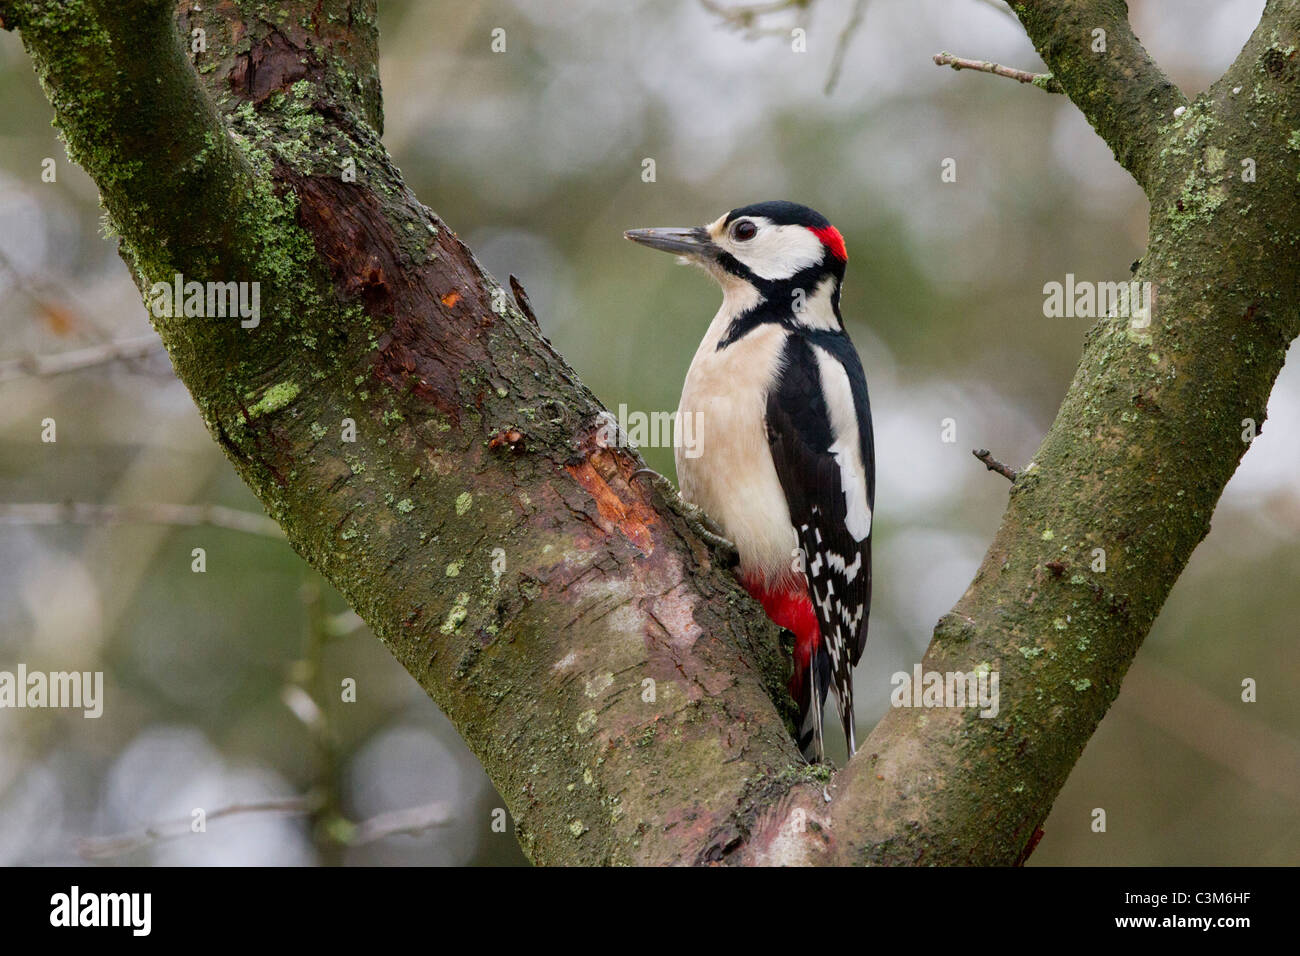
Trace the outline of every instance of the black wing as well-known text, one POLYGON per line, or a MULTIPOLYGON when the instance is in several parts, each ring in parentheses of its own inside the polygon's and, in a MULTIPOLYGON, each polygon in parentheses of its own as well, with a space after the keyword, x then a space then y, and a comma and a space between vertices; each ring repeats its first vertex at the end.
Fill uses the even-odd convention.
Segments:
POLYGON ((802 333, 789 336, 777 381, 768 396, 766 409, 768 441, 804 557, 805 570, 830 664, 831 677, 846 725, 846 733, 851 733, 851 670, 861 657, 867 635, 871 590, 870 509, 874 508, 874 449, 866 382, 859 357, 845 334, 839 333, 802 333), (818 360, 818 350, 845 371, 852 400, 852 427, 857 434, 837 434, 830 402, 842 397, 843 381, 823 383, 823 369, 818 360), (856 522, 850 521, 849 495, 861 495, 864 484, 868 509, 866 532, 860 539, 853 532, 863 530, 860 514, 856 522), (857 441, 863 470, 843 467, 832 446, 857 441), (846 487, 846 482, 860 482, 857 488, 846 487))

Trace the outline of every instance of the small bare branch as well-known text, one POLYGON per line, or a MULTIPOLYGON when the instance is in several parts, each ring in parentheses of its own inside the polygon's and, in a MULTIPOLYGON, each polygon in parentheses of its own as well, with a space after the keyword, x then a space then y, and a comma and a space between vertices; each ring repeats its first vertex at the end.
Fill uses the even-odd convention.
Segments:
POLYGON ((958 57, 946 52, 933 55, 934 64, 942 66, 946 65, 955 70, 973 70, 1013 79, 1023 84, 1031 84, 1047 92, 1056 93, 1064 92, 1052 74, 1039 74, 1006 66, 992 62, 958 57))
POLYGON ((979 449, 971 452, 977 459, 984 463, 989 471, 995 471, 1014 483, 1018 477, 1018 472, 1009 466, 992 457, 990 451, 986 449, 979 449))
MULTIPOLYGON (((453 816, 449 803, 439 801, 423 805, 381 814, 333 832, 348 834, 341 842, 349 846, 365 845, 390 836, 405 834, 416 835, 449 823, 453 816)), ((192 835, 192 818, 186 817, 148 825, 134 831, 106 837, 84 837, 76 840, 76 850, 84 860, 103 860, 123 856, 157 843, 192 835)), ((319 794, 236 804, 214 810, 206 814, 206 822, 228 817, 260 813, 302 816, 313 814, 321 808, 322 799, 319 794)))
POLYGON ((825 95, 830 95, 838 83, 849 44, 860 27, 864 17, 868 0, 856 0, 849 19, 839 37, 833 55, 824 90, 825 95))
POLYGON ((707 11, 718 16, 726 26, 739 31, 745 31, 751 36, 783 34, 785 29, 768 26, 763 21, 772 15, 792 10, 798 12, 804 11, 808 8, 810 0, 774 0, 730 6, 719 3, 714 0, 700 0, 701 6, 707 11))
POLYGON ((1129 23, 1128 5, 1120 0, 1017 0, 1013 9, 1037 51, 1052 72, 1053 79, 1078 108, 1145 192, 1151 189, 1167 143, 1158 130, 1173 118, 1177 109, 1189 105, 1186 97, 1167 77, 1142 46, 1129 23))
MULTIPOLYGON (((191 834, 192 818, 187 817, 148 825, 134 831, 106 837, 83 837, 76 841, 77 852, 86 860, 108 859, 125 855, 152 844, 185 836, 191 834)), ((260 813, 277 813, 291 815, 304 815, 314 811, 316 803, 314 799, 306 797, 291 797, 232 805, 214 810, 206 814, 207 821, 243 814, 260 813)))
POLYGON ((79 502, 59 503, 0 503, 0 526, 77 524, 95 526, 141 524, 154 524, 192 527, 205 525, 281 539, 283 534, 276 522, 266 516, 217 505, 186 505, 155 503, 133 504, 103 504, 79 502))
POLYGON ((423 805, 377 815, 358 824, 348 843, 352 846, 364 845, 390 836, 402 834, 417 835, 434 828, 447 825, 452 820, 452 808, 447 802, 439 801, 423 805))
POLYGON ((46 377, 79 370, 114 361, 142 358, 163 350, 161 340, 152 334, 44 356, 29 355, 0 362, 0 382, 31 376, 46 377))

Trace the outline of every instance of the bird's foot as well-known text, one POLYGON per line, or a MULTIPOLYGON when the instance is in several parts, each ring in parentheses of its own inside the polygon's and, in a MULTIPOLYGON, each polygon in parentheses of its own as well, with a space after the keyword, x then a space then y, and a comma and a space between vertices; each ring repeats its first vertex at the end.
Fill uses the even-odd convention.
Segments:
POLYGON ((710 529, 707 523, 707 516, 695 505, 683 501, 682 517, 696 534, 714 549, 722 552, 727 558, 730 565, 738 564, 739 559, 738 551, 735 544, 720 534, 710 529))
POLYGON ((642 468, 633 473, 632 478, 644 475, 650 477, 672 507, 679 513, 690 528, 713 549, 723 552, 731 566, 739 562, 738 550, 735 545, 721 534, 719 529, 712 525, 711 519, 697 506, 683 499, 678 491, 665 476, 649 468, 642 468))

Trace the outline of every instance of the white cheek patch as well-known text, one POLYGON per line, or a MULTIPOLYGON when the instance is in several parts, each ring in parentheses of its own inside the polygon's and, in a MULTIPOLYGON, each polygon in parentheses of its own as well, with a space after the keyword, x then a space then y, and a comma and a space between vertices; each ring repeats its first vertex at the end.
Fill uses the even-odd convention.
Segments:
MULTIPOLYGON (((759 226, 758 232, 750 241, 737 242, 725 231, 715 235, 715 242, 758 277, 767 280, 780 280, 789 278, 804 269, 822 261, 825 253, 821 240, 809 229, 796 225, 775 225, 767 217, 751 216, 745 217, 759 226)), ((709 229, 717 228, 721 223, 714 223, 709 229)))
POLYGON ((819 346, 813 346, 820 370, 822 387, 826 398, 834 440, 829 450, 839 464, 846 505, 846 528, 855 541, 861 542, 870 534, 872 515, 867 499, 867 486, 856 413, 848 376, 843 367, 832 356, 819 346))

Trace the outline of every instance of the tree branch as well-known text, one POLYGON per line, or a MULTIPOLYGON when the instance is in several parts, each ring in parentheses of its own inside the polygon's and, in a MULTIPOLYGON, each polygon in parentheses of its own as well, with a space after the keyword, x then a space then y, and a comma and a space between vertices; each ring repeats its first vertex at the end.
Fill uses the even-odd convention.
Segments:
POLYGON ((957 57, 946 52, 933 55, 933 60, 936 65, 948 65, 954 70, 971 70, 984 72, 1013 79, 1021 83, 1033 85, 1047 92, 1057 93, 1064 92, 1051 74, 1037 74, 1027 71, 1004 66, 996 63, 957 57))
POLYGON ((603 447, 601 406, 447 226, 410 194, 379 141, 374 0, 179 5, 179 33, 204 29, 207 49, 187 63, 168 4, 160 0, 0 1, 4 24, 19 27, 75 158, 96 180, 147 306, 174 280, 260 282, 260 323, 152 313, 152 321, 214 437, 300 553, 338 589, 457 726, 506 799, 525 850, 536 862, 687 862, 721 854, 770 796, 800 785, 802 760, 782 718, 790 710, 776 632, 658 491, 630 480, 643 461, 628 447, 603 447), (518 439, 492 444, 503 429, 518 439))
POLYGON ((160 503, 120 504, 103 504, 79 502, 56 503, 0 503, 0 525, 62 525, 67 524, 101 526, 110 525, 155 524, 192 527, 205 525, 275 538, 283 540, 283 533, 277 523, 263 515, 217 505, 184 505, 160 503))
POLYGON ((995 471, 1014 483, 1018 476, 1016 470, 994 458, 987 449, 981 449, 971 452, 974 456, 983 463, 989 471, 995 471))
POLYGON ((823 91, 825 95, 830 95, 838 84, 847 52, 853 38, 859 29, 864 18, 868 0, 854 0, 850 16, 837 39, 823 91))
MULTIPOLYGON (((443 800, 377 815, 349 826, 346 838, 339 841, 346 846, 363 846, 394 835, 417 835, 447 824, 452 820, 451 807, 443 800)), ((121 857, 158 843, 186 837, 193 834, 191 817, 185 817, 146 825, 134 831, 102 837, 84 837, 77 840, 76 850, 86 860, 103 860, 121 857)), ((238 816, 269 814, 295 816, 308 816, 320 810, 321 798, 315 794, 304 797, 291 797, 228 805, 206 813, 206 821, 238 816)))
POLYGON ((1121 679, 1196 544, 1207 534, 1213 507, 1247 447, 1241 439, 1241 418, 1262 422, 1269 392, 1300 326, 1295 296, 1300 260, 1282 251, 1300 242, 1300 203, 1293 188, 1295 129, 1300 128, 1300 2, 1270 1, 1249 44, 1207 96, 1188 106, 1131 35, 1124 3, 1029 0, 1014 7, 1059 82, 1151 198, 1151 246, 1134 278, 1151 285, 1151 313, 1140 327, 1126 315, 1103 319, 1092 332, 1078 371, 1030 470, 1018 478, 997 535, 969 589, 938 625, 921 667, 937 675, 998 673, 1002 692, 999 713, 986 719, 969 707, 893 708, 830 785, 830 807, 802 789, 765 818, 754 840, 737 854, 744 862, 947 863, 1021 863, 1041 833, 1040 825, 1088 738, 1118 692, 1121 679), (1265 180, 1246 182, 1233 159, 1248 156, 1275 172, 1265 180), (818 823, 818 838, 792 842, 787 827, 795 816, 818 823), (1106 32, 1108 55, 1093 54, 1089 42, 1098 26, 1106 32), (1096 548, 1107 557, 1104 572, 1093 571, 1096 548))
POLYGON ((1022 2, 1016 8, 1060 82, 1151 196, 1151 246, 1134 278, 1151 284, 1151 316, 1140 328, 1128 315, 1103 318, 1092 331, 1075 378, 1030 470, 1019 476, 995 538, 969 589, 938 625, 922 666, 936 673, 998 672, 1002 695, 999 715, 986 719, 964 708, 893 709, 834 783, 828 826, 841 837, 832 856, 840 862, 928 862, 1007 863, 1021 859, 1087 740, 1119 691, 1122 678, 1193 549, 1207 533, 1214 506, 1248 446, 1240 439, 1243 416, 1262 422, 1269 392, 1300 326, 1293 290, 1300 281, 1300 262, 1281 248, 1300 241, 1300 201, 1293 188, 1294 146, 1288 146, 1289 131, 1300 127, 1300 3, 1271 2, 1249 44, 1211 94, 1174 119, 1171 106, 1181 101, 1121 22, 1123 3, 1022 2), (1278 173, 1247 183, 1229 158, 1250 155, 1278 173), (1085 39, 1094 21, 1108 30, 1110 57, 1091 60, 1085 39), (1106 556, 1105 571, 1093 571, 1097 548, 1106 556))
POLYGON ((1152 60, 1134 34, 1129 22, 1127 4, 1121 0, 1017 0, 1012 7, 1053 77, 1144 190, 1153 184, 1154 169, 1164 142, 1160 131, 1171 122, 1175 108, 1188 105, 1185 97, 1152 60))
POLYGON ((160 351, 161 345, 156 335, 151 335, 121 340, 45 356, 30 355, 8 360, 0 361, 0 383, 31 376, 46 377, 62 374, 116 361, 142 358, 160 351))
MULTIPOLYGON (((126 855, 156 843, 184 837, 192 833, 190 816, 145 825, 134 831, 101 837, 82 837, 75 842, 78 854, 88 860, 110 859, 126 855)), ((306 815, 313 812, 316 800, 308 797, 287 797, 237 804, 218 808, 205 815, 207 821, 248 814, 306 815)))
POLYGON ((782 34, 786 32, 784 28, 775 28, 766 26, 763 21, 775 14, 793 11, 797 14, 806 10, 810 5, 810 0, 761 0, 749 3, 727 4, 711 0, 698 0, 706 11, 719 17, 723 23, 733 29, 746 31, 750 36, 765 34, 782 34))

